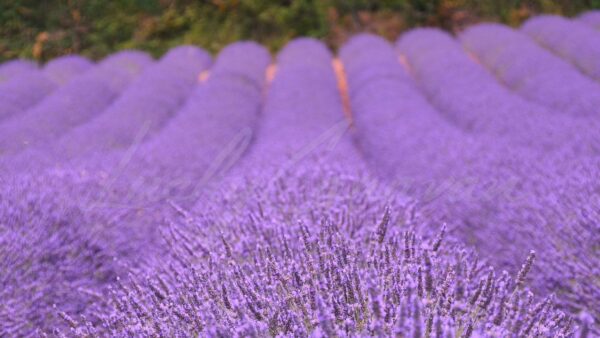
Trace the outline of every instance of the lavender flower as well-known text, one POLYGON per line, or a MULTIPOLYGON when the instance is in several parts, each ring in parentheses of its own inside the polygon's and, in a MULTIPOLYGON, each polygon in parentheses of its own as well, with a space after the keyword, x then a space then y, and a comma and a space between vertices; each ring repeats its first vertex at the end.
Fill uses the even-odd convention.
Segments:
MULTIPOLYGON (((296 335, 300 336, 319 335, 353 336, 402 334, 410 336, 431 333, 434 329, 444 336, 451 335, 521 335, 547 331, 569 335, 573 333, 568 319, 547 300, 537 300, 502 308, 503 300, 512 294, 523 297, 529 293, 520 289, 505 275, 498 279, 482 264, 477 264, 473 254, 453 241, 443 243, 435 253, 428 250, 432 243, 417 236, 412 250, 415 257, 430 257, 426 262, 419 259, 406 260, 398 245, 405 233, 413 233, 412 227, 398 223, 407 206, 393 201, 390 214, 390 228, 382 242, 367 240, 374 235, 383 216, 382 207, 377 201, 394 193, 382 187, 376 191, 352 190, 361 181, 354 177, 340 178, 326 166, 305 168, 285 178, 282 186, 248 184, 220 190, 211 198, 204 201, 202 210, 212 210, 208 213, 192 212, 191 220, 181 219, 165 229, 165 238, 171 245, 171 264, 150 275, 136 277, 114 290, 111 303, 113 310, 100 318, 103 324, 94 328, 107 335, 159 335, 180 337, 192 335, 255 336, 296 335), (417 290, 417 270, 427 271, 431 284, 429 291, 419 296, 417 290), (262 211, 248 203, 258 191, 269 199, 262 201, 262 211), (492 323, 499 310, 507 320, 492 323), (336 194, 322 195, 325 186, 335 190, 336 194), (360 211, 341 216, 336 209, 360 211), (322 210, 312 218, 307 211, 322 210), (468 302, 479 292, 478 302, 468 302), (515 328, 517 320, 526 324, 515 328), (294 206, 284 201, 295 200, 294 206)), ((72 332, 78 337, 93 334, 81 319, 72 332)))

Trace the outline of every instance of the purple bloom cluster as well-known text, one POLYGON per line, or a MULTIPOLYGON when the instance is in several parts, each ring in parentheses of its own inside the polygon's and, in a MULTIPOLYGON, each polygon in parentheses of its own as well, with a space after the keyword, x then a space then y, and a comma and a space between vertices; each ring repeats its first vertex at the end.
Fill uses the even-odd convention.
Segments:
POLYGON ((586 116, 597 117, 600 111, 600 85, 579 72, 576 67, 554 55, 540 46, 525 34, 503 25, 486 23, 473 26, 464 31, 460 37, 465 48, 475 55, 477 59, 492 71, 506 85, 525 97, 540 104, 545 105, 556 111, 573 116, 586 116))
POLYGON ((599 32, 584 24, 554 15, 547 15, 543 16, 538 16, 530 19, 522 25, 521 31, 529 35, 539 43, 565 59, 570 61, 574 64, 584 73, 590 76, 596 80, 600 81, 600 36, 599 32))
POLYGON ((33 69, 22 73, 8 81, 0 82, 0 123, 18 115, 41 101, 56 88, 56 84, 46 77, 41 70, 33 69))
POLYGON ((437 236, 424 240, 414 230, 418 221, 406 205, 395 203, 385 210, 381 199, 394 194, 381 189, 371 190, 354 177, 341 178, 325 166, 302 169, 284 179, 281 185, 249 184, 222 190, 203 204, 203 213, 183 211, 164 228, 164 239, 170 246, 169 264, 146 277, 136 277, 114 288, 110 304, 114 309, 101 318, 102 326, 64 315, 72 326, 71 333, 77 336, 237 336, 384 336, 397 335, 424 336, 569 336, 574 328, 570 318, 555 309, 553 296, 538 300, 523 286, 535 257, 534 252, 526 259, 518 274, 498 273, 484 263, 480 263, 472 252, 445 238, 443 229, 437 236), (268 198, 251 203, 256 195, 268 198))

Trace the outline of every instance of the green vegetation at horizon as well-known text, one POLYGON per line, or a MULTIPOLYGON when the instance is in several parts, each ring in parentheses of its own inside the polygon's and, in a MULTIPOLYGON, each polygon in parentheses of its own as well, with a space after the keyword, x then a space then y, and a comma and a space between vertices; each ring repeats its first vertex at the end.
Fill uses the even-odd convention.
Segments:
POLYGON ((497 21, 515 26, 532 15, 539 13, 553 13, 570 16, 586 10, 600 8, 600 0, 381 0, 278 0, 93 0, 14 0, 0 2, 0 61, 19 57, 32 58, 43 61, 68 53, 79 53, 96 60, 119 49, 132 48, 145 50, 157 57, 173 46, 183 44, 196 44, 214 53, 232 41, 250 39, 263 43, 275 51, 290 39, 299 36, 310 36, 324 39, 332 48, 336 48, 351 34, 361 31, 375 32, 393 40, 403 30, 420 26, 436 26, 451 31, 456 31, 467 25, 481 21, 497 21))

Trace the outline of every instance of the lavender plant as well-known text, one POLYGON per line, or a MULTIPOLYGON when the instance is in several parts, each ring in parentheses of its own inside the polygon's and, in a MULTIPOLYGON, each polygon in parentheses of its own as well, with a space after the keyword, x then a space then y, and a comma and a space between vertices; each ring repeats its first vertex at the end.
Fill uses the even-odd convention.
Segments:
POLYGON ((505 84, 526 98, 571 116, 585 116, 596 117, 599 111, 600 103, 600 85, 579 72, 576 67, 554 55, 537 44, 525 34, 499 24, 486 24, 471 26, 460 35, 460 39, 466 49, 475 55, 479 61, 487 67, 505 84))
POLYGON ((584 24, 554 15, 544 15, 535 17, 530 19, 522 25, 520 30, 530 36, 543 46, 558 55, 574 64, 584 73, 598 81, 600 78, 600 34, 592 28, 584 24))
POLYGON ((575 328, 570 318, 554 308, 553 297, 538 300, 524 287, 535 256, 532 252, 518 274, 513 278, 506 272, 496 272, 450 238, 445 238, 443 228, 437 237, 422 239, 414 230, 418 225, 418 217, 405 204, 393 199, 394 193, 383 188, 371 190, 348 172, 340 177, 336 167, 301 166, 279 186, 248 184, 220 190, 212 199, 205 201, 201 214, 180 209, 180 217, 170 220, 164 229, 165 240, 171 247, 170 263, 152 275, 136 276, 116 287, 111 298, 112 311, 101 317, 102 325, 95 326, 85 320, 64 316, 73 328, 67 333, 77 336, 235 336, 414 336, 569 336, 575 328), (254 201, 255 195, 267 196, 265 200, 254 201), (393 203, 385 210, 383 201, 393 203))

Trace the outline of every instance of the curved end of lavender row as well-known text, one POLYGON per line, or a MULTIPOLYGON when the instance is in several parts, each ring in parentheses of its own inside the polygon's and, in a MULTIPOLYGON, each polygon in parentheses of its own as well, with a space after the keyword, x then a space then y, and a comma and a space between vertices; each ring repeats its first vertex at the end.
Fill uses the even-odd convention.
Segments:
POLYGON ((140 74, 148 67, 155 63, 154 61, 148 53, 134 50, 125 50, 113 54, 107 57, 98 63, 97 67, 92 68, 90 72, 94 72, 95 76, 107 82, 112 90, 118 93, 124 89, 130 82, 134 78, 140 74))
POLYGON ((230 44, 220 51, 212 68, 210 77, 214 84, 214 79, 223 76, 238 76, 243 78, 262 90, 266 80, 265 75, 265 71, 267 67, 271 62, 271 55, 265 47, 253 41, 243 41, 230 44))
POLYGON ((373 34, 363 33, 353 37, 341 47, 339 54, 344 66, 345 74, 349 83, 353 83, 354 87, 366 84, 372 80, 382 77, 391 78, 396 78, 408 83, 412 82, 409 75, 404 68, 398 66, 399 62, 398 58, 390 42, 379 36, 373 34))
POLYGON ((278 66, 307 66, 311 67, 325 65, 325 64, 329 66, 333 57, 331 52, 324 43, 316 39, 304 37, 294 39, 287 43, 277 56, 277 62, 278 66))
POLYGON ((581 14, 575 19, 578 21, 584 23, 596 29, 600 29, 600 10, 591 10, 593 11, 588 11, 581 14))
POLYGON ((159 60, 159 64, 168 67, 174 71, 185 73, 194 73, 194 78, 197 78, 198 73, 210 67, 212 63, 212 58, 210 54, 203 49, 192 45, 182 45, 171 49, 159 60))
POLYGON ((443 53, 450 57, 462 56, 463 52, 450 34, 437 28, 418 28, 409 31, 401 35, 397 41, 396 46, 399 52, 410 60, 411 64, 419 65, 429 63, 423 58, 430 53, 443 53))
POLYGON ((38 69, 38 64, 31 60, 21 59, 14 59, 0 64, 0 83, 5 82, 18 76, 23 73, 38 69))
POLYGON ((90 59, 77 55, 67 55, 52 60, 45 65, 43 69, 44 74, 51 80, 60 85, 65 84, 75 77, 91 68, 94 64, 90 59))
POLYGON ((58 86, 39 70, 33 69, 27 71, 7 82, 0 82, 0 123, 24 111, 33 106, 42 100, 54 90, 58 86))

